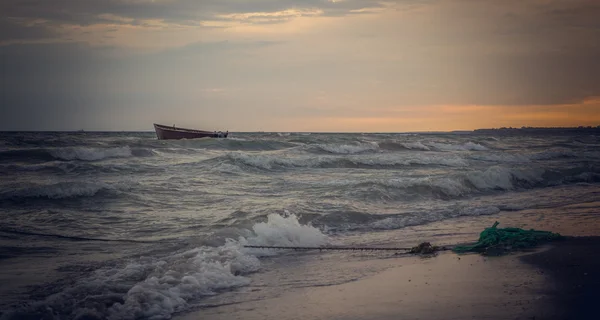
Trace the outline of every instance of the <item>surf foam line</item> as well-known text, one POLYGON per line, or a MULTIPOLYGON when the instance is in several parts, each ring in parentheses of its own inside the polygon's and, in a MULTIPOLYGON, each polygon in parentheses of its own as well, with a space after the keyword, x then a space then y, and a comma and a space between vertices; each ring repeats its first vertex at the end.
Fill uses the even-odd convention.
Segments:
POLYGON ((57 290, 53 288, 44 299, 26 304, 20 304, 0 316, 1 320, 8 320, 28 318, 59 319, 154 319, 170 319, 174 313, 185 312, 204 297, 251 284, 251 280, 248 275, 261 270, 261 263, 259 258, 277 255, 264 250, 244 248, 243 245, 318 246, 328 244, 328 237, 318 229, 309 225, 300 224, 296 215, 281 216, 274 213, 267 217, 267 222, 256 223, 251 230, 245 230, 237 240, 227 238, 222 246, 202 246, 161 256, 147 256, 132 260, 117 266, 110 264, 96 270, 57 290))

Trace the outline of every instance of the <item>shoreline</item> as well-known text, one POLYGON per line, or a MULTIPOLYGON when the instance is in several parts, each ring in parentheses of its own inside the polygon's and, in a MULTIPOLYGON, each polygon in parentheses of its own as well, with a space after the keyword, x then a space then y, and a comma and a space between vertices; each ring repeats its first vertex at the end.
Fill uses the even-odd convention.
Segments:
MULTIPOLYGON (((382 319, 519 319, 528 320, 599 319, 600 315, 594 303, 600 296, 600 263, 600 258, 590 256, 600 248, 600 237, 568 237, 564 240, 539 247, 530 252, 517 252, 501 256, 488 257, 477 254, 457 254, 450 252, 441 252, 430 258, 415 256, 400 256, 368 261, 369 265, 382 267, 379 272, 356 280, 334 285, 299 288, 292 289, 278 296, 263 295, 259 287, 244 293, 247 297, 232 303, 214 303, 187 313, 175 315, 174 319, 184 320, 203 319, 257 319, 382 319)), ((339 264, 351 264, 342 260, 339 264)))
MULTIPOLYGON (((534 268, 519 262, 517 256, 487 258, 476 254, 458 255, 445 252, 430 258, 407 256, 392 258, 394 266, 370 276, 338 285, 295 289, 278 296, 259 300, 252 299, 234 304, 201 309, 175 318, 180 320, 207 319, 217 320, 234 319, 254 320, 265 319, 290 320, 295 319, 379 319, 383 320, 400 319, 533 319, 539 319, 543 296, 537 293, 542 288, 545 277, 535 272, 534 268)), ((382 264, 382 260, 372 260, 370 264, 382 264)))

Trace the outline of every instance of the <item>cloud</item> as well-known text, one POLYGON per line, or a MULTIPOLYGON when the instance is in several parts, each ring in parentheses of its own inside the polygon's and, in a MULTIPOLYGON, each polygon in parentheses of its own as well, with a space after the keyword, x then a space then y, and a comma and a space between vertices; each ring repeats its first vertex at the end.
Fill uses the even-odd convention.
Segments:
POLYGON ((5 19, 0 18, 0 43, 7 43, 13 41, 24 40, 37 41, 47 39, 56 38, 58 34, 50 29, 43 23, 37 23, 28 21, 24 21, 21 19, 5 19))
POLYGON ((362 0, 329 1, 325 0, 283 0, 279 1, 265 0, 242 1, 230 0, 178 0, 164 1, 142 0, 32 0, 28 1, 14 0, 3 0, 0 4, 0 9, 5 17, 35 20, 39 19, 59 24, 88 25, 92 24, 111 23, 137 25, 146 20, 158 20, 175 24, 187 24, 200 25, 201 21, 222 20, 244 21, 249 23, 256 22, 262 22, 266 20, 283 21, 282 17, 288 17, 311 16, 317 14, 327 16, 340 16, 353 13, 366 12, 371 9, 384 7, 383 2, 362 0))
MULTIPOLYGON (((474 106, 472 112, 480 117, 492 115, 479 109, 507 113, 513 110, 531 110, 517 116, 495 117, 509 121, 543 121, 532 117, 534 106, 580 104, 590 97, 600 96, 600 42, 600 3, 591 0, 553 1, 474 1, 462 0, 394 1, 240 0, 82 0, 26 1, 4 0, 0 2, 0 44, 0 64, 3 101, 16 115, 1 111, 0 126, 38 127, 27 115, 38 114, 49 119, 64 112, 77 125, 86 121, 107 128, 145 128, 145 124, 161 120, 183 124, 195 115, 245 130, 252 130, 251 123, 283 123, 282 118, 312 119, 314 125, 343 114, 346 119, 368 118, 374 123, 394 114, 407 121, 394 120, 388 126, 415 123, 443 110, 439 108, 423 113, 417 110, 435 106, 474 106), (224 27, 229 29, 207 29, 207 26, 224 27), (111 114, 120 115, 115 119, 105 118, 111 114)), ((583 114, 582 108, 565 108, 545 114, 555 120, 569 112, 583 114)), ((452 121, 478 120, 454 109, 452 121)), ((67 122, 53 119, 53 128, 64 127, 67 122)), ((346 120, 349 128, 359 124, 360 120, 346 120)))

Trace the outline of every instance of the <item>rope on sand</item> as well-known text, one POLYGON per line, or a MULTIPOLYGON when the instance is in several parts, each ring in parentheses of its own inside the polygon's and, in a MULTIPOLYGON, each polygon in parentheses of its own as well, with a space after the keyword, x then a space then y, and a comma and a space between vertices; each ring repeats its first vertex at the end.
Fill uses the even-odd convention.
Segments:
POLYGON ((396 247, 392 248, 370 247, 336 247, 332 246, 314 247, 284 246, 269 246, 247 245, 245 247, 250 248, 273 249, 311 250, 364 251, 405 251, 410 254, 432 254, 438 251, 452 250, 457 253, 477 252, 486 255, 497 255, 508 251, 535 247, 536 245, 547 242, 565 238, 559 234, 547 231, 541 231, 532 229, 528 230, 524 230, 519 228, 497 228, 499 222, 495 222, 493 226, 485 229, 481 233, 477 243, 469 245, 461 245, 452 247, 434 246, 428 242, 424 242, 412 248, 404 248, 396 247))
POLYGON ((375 247, 336 247, 332 246, 312 247, 288 246, 271 246, 249 245, 243 246, 247 248, 272 249, 286 249, 302 251, 311 250, 317 250, 321 251, 325 250, 340 251, 408 251, 408 253, 426 253, 424 254, 433 253, 439 251, 450 250, 450 248, 433 246, 428 242, 424 242, 415 247, 409 248, 405 248, 393 247, 389 248, 375 247))

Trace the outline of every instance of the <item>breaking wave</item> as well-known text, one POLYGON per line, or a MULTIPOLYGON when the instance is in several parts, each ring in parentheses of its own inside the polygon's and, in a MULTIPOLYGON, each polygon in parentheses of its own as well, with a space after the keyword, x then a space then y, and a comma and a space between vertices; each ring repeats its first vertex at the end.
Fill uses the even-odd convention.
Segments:
MULTIPOLYGON (((600 177, 597 137, 581 137, 582 143, 562 142, 554 137, 544 139, 506 136, 501 139, 471 135, 432 134, 278 134, 240 133, 237 138, 160 141, 151 133, 42 134, 0 142, 0 177, 0 202, 7 227, 0 230, 16 242, 25 234, 9 233, 5 230, 36 230, 37 236, 28 237, 63 261, 68 272, 51 272, 46 279, 52 281, 30 290, 27 274, 13 282, 18 297, 0 303, 1 319, 168 319, 176 313, 197 307, 204 297, 249 284, 251 274, 266 266, 260 259, 277 252, 245 248, 243 244, 319 246, 333 240, 345 243, 348 230, 360 230, 366 241, 371 241, 370 231, 402 228, 462 216, 490 215, 498 212, 594 201, 600 177), (68 241, 91 241, 115 238, 145 244, 97 243, 90 247, 68 241), (267 215, 291 209, 296 215, 267 215), (13 300, 15 309, 6 312, 13 300), (67 227, 69 235, 62 236, 67 227)), ((34 272, 44 272, 43 255, 30 255, 34 272)), ((21 249, 29 252, 29 243, 21 249)))
POLYGON ((475 170, 460 174, 448 176, 409 177, 386 179, 349 180, 337 180, 322 182, 311 182, 319 187, 335 187, 334 189, 357 198, 369 201, 394 200, 411 200, 428 198, 449 199, 455 199, 479 193, 486 193, 496 191, 511 191, 528 189, 580 182, 596 182, 600 176, 594 169, 585 167, 568 170, 564 172, 534 168, 507 168, 499 166, 493 166, 483 170, 475 170))
POLYGON ((456 156, 438 155, 417 155, 400 157, 396 155, 388 154, 351 155, 342 157, 336 156, 302 156, 290 157, 283 154, 252 154, 236 152, 226 154, 225 159, 233 162, 237 164, 267 170, 272 170, 280 168, 380 168, 400 167, 414 165, 433 165, 457 167, 465 166, 468 164, 461 158, 456 156))
POLYGON ((248 275, 259 270, 261 266, 259 257, 276 253, 264 250, 243 248, 244 244, 271 245, 319 246, 328 243, 328 237, 320 231, 312 226, 300 224, 295 214, 285 217, 273 214, 266 221, 256 224, 242 236, 237 239, 226 239, 223 245, 216 247, 204 246, 160 257, 142 257, 118 267, 106 267, 98 269, 88 276, 39 301, 15 308, 5 313, 2 318, 6 320, 29 318, 110 319, 169 319, 174 313, 186 310, 202 297, 250 284, 248 275))
POLYGON ((317 144, 316 147, 320 150, 327 152, 325 153, 340 154, 358 154, 362 153, 375 152, 379 150, 379 147, 377 143, 361 143, 359 144, 317 144))
POLYGON ((401 142, 399 141, 384 141, 379 143, 379 147, 383 150, 396 151, 404 150, 425 151, 484 151, 488 150, 488 148, 480 144, 472 142, 467 142, 463 144, 454 144, 424 141, 401 142))
POLYGON ((430 149, 429 147, 420 142, 413 142, 409 143, 401 143, 402 146, 408 149, 414 150, 418 150, 429 151, 430 149))

